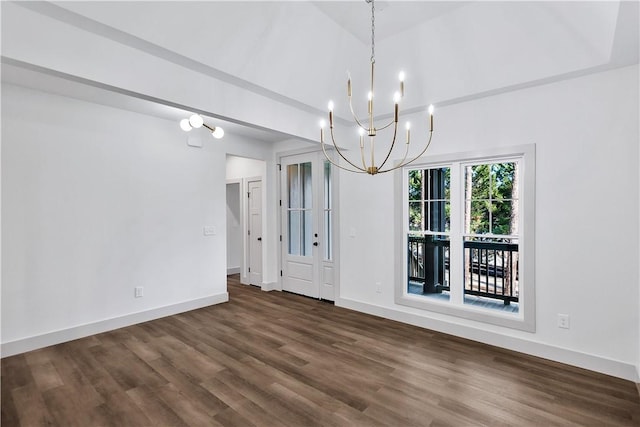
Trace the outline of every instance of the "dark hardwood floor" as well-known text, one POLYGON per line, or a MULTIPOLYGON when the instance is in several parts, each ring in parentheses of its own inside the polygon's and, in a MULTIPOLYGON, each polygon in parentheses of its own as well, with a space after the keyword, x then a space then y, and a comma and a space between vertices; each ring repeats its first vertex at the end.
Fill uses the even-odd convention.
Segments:
POLYGON ((231 302, 153 321, 11 357, 2 360, 2 426, 243 426, 416 426, 443 425, 460 426, 501 425, 524 426, 636 426, 640 425, 640 401, 635 383, 343 309, 324 302, 280 292, 265 293, 254 287, 243 286, 233 277, 228 281, 231 302))

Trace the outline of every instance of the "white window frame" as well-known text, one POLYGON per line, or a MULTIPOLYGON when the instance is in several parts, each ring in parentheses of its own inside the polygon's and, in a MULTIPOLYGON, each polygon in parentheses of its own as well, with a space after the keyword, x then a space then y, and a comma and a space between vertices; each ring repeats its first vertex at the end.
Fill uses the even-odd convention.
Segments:
POLYGON ((441 313, 490 324, 531 332, 535 331, 535 144, 530 144, 424 157, 395 172, 395 256, 396 274, 395 303, 432 312, 441 313), (447 166, 451 168, 450 196, 451 210, 450 225, 450 259, 462 260, 464 255, 461 245, 464 235, 464 167, 469 164, 492 163, 499 161, 512 161, 517 159, 519 163, 519 255, 519 313, 512 313, 486 309, 464 303, 462 262, 450 262, 450 285, 451 289, 449 301, 433 299, 408 293, 407 284, 408 262, 407 258, 408 214, 408 171, 415 169, 427 169, 447 166))

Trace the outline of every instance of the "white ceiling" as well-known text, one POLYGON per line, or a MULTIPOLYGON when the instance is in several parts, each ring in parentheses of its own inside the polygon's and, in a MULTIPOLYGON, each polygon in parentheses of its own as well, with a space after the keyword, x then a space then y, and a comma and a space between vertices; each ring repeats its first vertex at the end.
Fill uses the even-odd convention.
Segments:
MULTIPOLYGON (((220 2, 92 2, 21 3, 20 7, 163 60, 281 104, 319 116, 330 98, 336 101, 336 116, 345 117, 346 73, 353 75, 356 112, 362 112, 367 91, 370 50, 370 5, 361 1, 312 2, 299 1, 259 2, 228 1, 220 2)), ((397 71, 405 70, 407 77, 403 110, 420 111, 429 104, 444 105, 638 62, 638 2, 600 2, 440 1, 378 1, 376 10, 376 94, 389 102, 379 102, 381 115, 391 113, 391 95, 397 88, 397 71)), ((47 85, 59 92, 66 90, 78 97, 104 98, 112 105, 123 102, 127 108, 169 118, 181 114, 191 106, 167 102, 172 114, 152 106, 165 100, 148 93, 143 96, 108 86, 88 91, 69 88, 54 79, 66 79, 80 85, 92 85, 90 78, 50 73, 37 84, 42 88, 47 85), (125 98, 139 98, 134 107, 125 98)), ((3 67, 3 80, 26 85, 36 85, 37 75, 22 77, 16 70, 5 72, 6 56, 3 67)), ((270 141, 282 139, 288 135, 280 133, 268 134, 262 125, 257 129, 245 129, 246 135, 270 141)), ((213 108, 201 110, 215 117, 242 122, 213 108)), ((3 22, 11 17, 11 9, 3 7, 3 22)), ((48 73, 33 66, 30 73, 48 73)), ((9 65, 19 68, 25 64, 15 62, 9 65)), ((13 42, 3 36, 3 45, 13 42)), ((165 84, 172 84, 168 76, 165 84)))
MULTIPOLYGON (((378 42, 391 36, 413 28, 461 7, 472 3, 468 1, 388 1, 375 1, 375 35, 378 42)), ((371 5, 362 0, 358 2, 348 1, 317 1, 312 3, 345 31, 351 34, 366 46, 370 46, 371 40, 371 21, 370 17, 371 5)))

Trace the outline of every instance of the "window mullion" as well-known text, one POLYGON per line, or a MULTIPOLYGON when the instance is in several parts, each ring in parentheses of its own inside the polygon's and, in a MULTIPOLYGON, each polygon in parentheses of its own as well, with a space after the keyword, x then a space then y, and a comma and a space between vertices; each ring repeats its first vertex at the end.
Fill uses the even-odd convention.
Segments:
POLYGON ((450 173, 450 236, 450 303, 457 305, 463 305, 464 301, 464 283, 463 281, 464 269, 463 236, 464 218, 464 167, 461 167, 460 163, 452 163, 450 173))

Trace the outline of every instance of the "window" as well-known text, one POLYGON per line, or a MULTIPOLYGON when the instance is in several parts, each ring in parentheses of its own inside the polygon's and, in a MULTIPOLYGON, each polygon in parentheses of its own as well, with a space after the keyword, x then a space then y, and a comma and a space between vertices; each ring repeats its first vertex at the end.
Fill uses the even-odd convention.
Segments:
POLYGON ((403 212, 395 217, 400 219, 396 254, 398 266, 403 266, 397 280, 396 303, 529 331, 534 329, 534 289, 533 285, 534 227, 533 214, 535 153, 533 145, 513 148, 426 158, 424 162, 410 165, 396 173, 397 187, 403 191, 396 198, 396 209, 403 212))
POLYGON ((332 171, 330 162, 324 160, 324 234, 324 260, 333 260, 332 229, 333 222, 332 215, 333 208, 332 203, 333 194, 332 193, 332 177, 331 173, 332 171))

